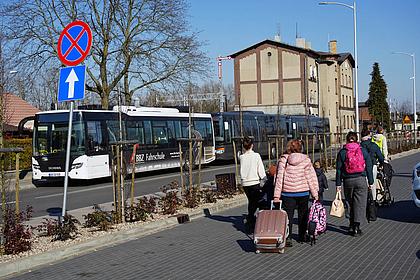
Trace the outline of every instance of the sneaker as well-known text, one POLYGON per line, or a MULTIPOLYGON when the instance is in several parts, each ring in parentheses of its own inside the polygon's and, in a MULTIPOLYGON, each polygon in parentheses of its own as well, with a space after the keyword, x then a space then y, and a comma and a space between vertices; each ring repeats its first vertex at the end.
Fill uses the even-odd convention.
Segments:
POLYGON ((350 227, 348 231, 348 235, 354 236, 355 230, 354 232, 354 228, 350 227))
POLYGON ((360 228, 357 227, 354 231, 354 232, 353 236, 356 237, 362 236, 363 234, 363 233, 360 228))
POLYGON ((286 239, 286 247, 293 247, 292 240, 293 239, 286 239))

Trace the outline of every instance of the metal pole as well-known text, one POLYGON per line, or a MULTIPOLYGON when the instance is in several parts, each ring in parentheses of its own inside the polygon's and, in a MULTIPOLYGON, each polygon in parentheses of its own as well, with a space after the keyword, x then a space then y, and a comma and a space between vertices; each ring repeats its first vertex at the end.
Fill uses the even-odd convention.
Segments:
POLYGON ((358 64, 357 45, 357 41, 356 14, 356 5, 354 1, 353 5, 354 17, 354 42, 355 62, 355 91, 356 107, 356 132, 359 138, 359 109, 358 100, 359 102, 358 95, 358 64))
POLYGON ((16 215, 20 214, 19 213, 19 153, 16 153, 16 177, 15 194, 15 198, 16 202, 15 207, 16 215))
POLYGON ((269 163, 268 168, 272 167, 271 166, 271 147, 270 138, 268 138, 268 155, 269 163))
POLYGON ((415 143, 413 144, 417 145, 417 120, 416 103, 416 92, 415 75, 415 55, 413 51, 413 53, 413 89, 413 95, 414 105, 413 103, 414 109, 414 131, 415 137, 414 135, 415 143))
POLYGON ((67 138, 66 159, 65 166, 64 187, 63 200, 62 215, 63 218, 66 214, 66 202, 67 198, 68 180, 68 176, 70 165, 70 157, 71 141, 72 125, 73 115, 74 101, 71 101, 70 106, 69 118, 68 133, 67 138))

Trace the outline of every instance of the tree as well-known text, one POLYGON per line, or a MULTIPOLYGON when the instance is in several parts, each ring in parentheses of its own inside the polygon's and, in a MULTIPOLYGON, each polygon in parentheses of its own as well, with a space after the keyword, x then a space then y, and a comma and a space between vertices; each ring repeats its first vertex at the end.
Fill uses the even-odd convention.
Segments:
POLYGON ((383 77, 380 73, 379 65, 376 61, 373 66, 373 69, 371 73, 372 79, 369 85, 369 96, 367 102, 366 102, 369 109, 373 116, 373 123, 377 125, 381 123, 384 128, 389 129, 390 125, 389 114, 389 106, 386 100, 387 98, 387 85, 383 78, 383 77))
POLYGON ((34 76, 46 70, 60 66, 57 54, 57 40, 67 24, 77 20, 85 21, 92 30, 93 39, 92 50, 84 62, 87 66, 88 80, 86 89, 100 96, 103 108, 107 108, 110 102, 111 92, 115 90, 119 82, 123 82, 123 92, 126 104, 130 104, 133 94, 141 88, 152 85, 159 87, 169 83, 175 84, 188 80, 197 75, 205 75, 210 61, 200 49, 205 43, 198 40, 198 32, 191 32, 187 19, 189 6, 186 0, 88 0, 84 1, 68 0, 47 0, 43 1, 27 0, 18 0, 4 8, 6 36, 15 42, 15 48, 8 50, 14 53, 14 61, 16 65, 28 64, 32 66, 34 76))

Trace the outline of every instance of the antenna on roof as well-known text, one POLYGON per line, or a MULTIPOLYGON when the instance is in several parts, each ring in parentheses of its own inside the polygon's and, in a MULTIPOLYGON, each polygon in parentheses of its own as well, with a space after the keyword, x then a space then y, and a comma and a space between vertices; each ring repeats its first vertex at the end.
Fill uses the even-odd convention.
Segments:
POLYGON ((330 53, 331 52, 330 47, 330 43, 329 32, 328 35, 328 52, 330 53))
POLYGON ((280 37, 280 30, 279 21, 277 21, 278 37, 279 35, 280 37))
POLYGON ((298 37, 298 24, 296 21, 296 40, 298 37))

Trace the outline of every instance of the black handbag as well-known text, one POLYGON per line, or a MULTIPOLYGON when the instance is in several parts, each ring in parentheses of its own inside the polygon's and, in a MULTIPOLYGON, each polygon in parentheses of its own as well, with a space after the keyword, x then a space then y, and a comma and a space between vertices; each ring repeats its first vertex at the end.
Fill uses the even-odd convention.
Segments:
POLYGON ((376 202, 373 198, 372 191, 370 190, 368 190, 368 195, 366 211, 366 217, 368 221, 368 222, 377 220, 377 214, 378 208, 377 210, 376 202))

